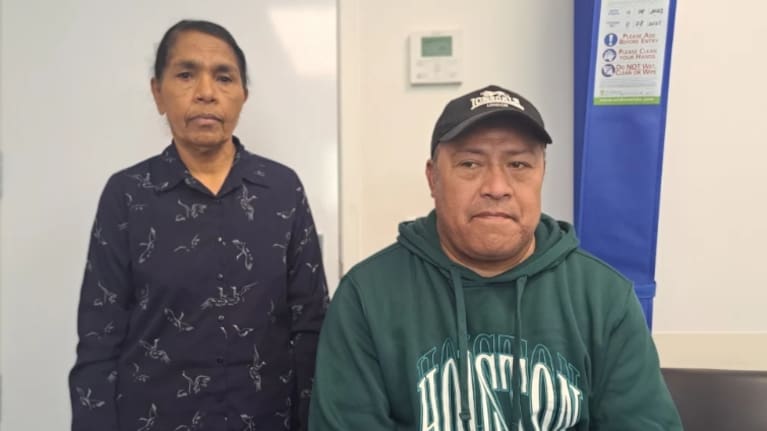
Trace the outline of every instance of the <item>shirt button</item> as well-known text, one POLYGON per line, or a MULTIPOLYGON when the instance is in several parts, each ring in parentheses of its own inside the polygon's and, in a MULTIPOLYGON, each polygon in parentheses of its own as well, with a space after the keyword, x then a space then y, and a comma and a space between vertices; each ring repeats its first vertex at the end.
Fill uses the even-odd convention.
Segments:
POLYGON ((216 276, 217 280, 221 281, 222 280, 224 279, 224 275, 222 273, 218 273, 216 276))
POLYGON ((295 340, 290 340, 289 342, 290 346, 295 346, 295 340))
POLYGON ((220 365, 224 363, 224 358, 222 357, 217 357, 216 360, 216 362, 220 365))
POLYGON ((217 318, 219 322, 221 322, 225 320, 225 316, 223 315, 219 315, 218 318, 217 318))

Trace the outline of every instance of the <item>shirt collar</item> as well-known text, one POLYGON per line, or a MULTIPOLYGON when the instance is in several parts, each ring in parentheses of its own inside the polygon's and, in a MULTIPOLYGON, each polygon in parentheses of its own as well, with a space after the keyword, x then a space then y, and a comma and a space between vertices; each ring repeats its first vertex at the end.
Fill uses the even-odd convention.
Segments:
MULTIPOLYGON (((191 185, 197 183, 181 159, 175 145, 172 141, 162 152, 154 166, 152 178, 162 179, 156 189, 159 192, 168 192, 183 182, 191 185)), ((237 137, 233 135, 233 142, 235 146, 235 154, 233 164, 227 180, 241 178, 253 184, 269 188, 266 178, 265 165, 259 162, 259 157, 246 150, 237 137)))

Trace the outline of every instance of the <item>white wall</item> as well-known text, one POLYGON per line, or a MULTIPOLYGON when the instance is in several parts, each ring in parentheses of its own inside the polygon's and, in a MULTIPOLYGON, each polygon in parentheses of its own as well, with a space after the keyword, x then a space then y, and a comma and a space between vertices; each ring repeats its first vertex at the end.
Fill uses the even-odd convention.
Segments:
POLYGON ((681 350, 687 350, 701 361, 725 351, 743 367, 767 369, 767 273, 765 269, 767 225, 761 218, 767 213, 766 193, 767 125, 767 84, 764 78, 767 61, 762 54, 767 38, 763 30, 767 4, 757 0, 734 2, 723 8, 720 2, 679 2, 672 63, 659 231, 655 328, 660 338, 672 340, 666 348, 667 356, 679 357, 681 350), (728 334, 744 341, 731 350, 717 341, 728 334))
POLYGON ((572 63, 573 4, 569 1, 479 0, 469 3, 463 0, 406 0, 374 1, 340 0, 341 165, 342 189, 342 257, 344 269, 395 240, 398 222, 426 214, 432 206, 424 173, 433 125, 448 100, 491 83, 515 90, 533 101, 541 112, 555 142, 548 154, 548 164, 544 190, 544 210, 559 218, 572 220, 572 63), (463 84, 412 88, 408 83, 407 38, 411 32, 456 29, 463 32, 463 84))
POLYGON ((70 417, 66 376, 75 359, 75 317, 88 240, 98 196, 110 173, 160 152, 171 140, 165 123, 157 114, 148 88, 156 45, 167 28, 181 18, 202 18, 219 22, 231 30, 247 55, 252 83, 237 133, 249 149, 294 167, 304 181, 324 245, 326 268, 331 285, 338 279, 337 30, 335 0, 208 1, 204 0, 141 1, 61 0, 0 0, 2 11, 0 138, 4 158, 3 191, 0 212, 0 294, 3 298, 0 313, 2 384, 2 429, 7 431, 67 429, 70 417))
POLYGON ((767 39, 763 17, 767 14, 767 4, 758 0, 735 2, 727 9, 717 2, 679 2, 672 63, 659 234, 657 279, 660 290, 657 305, 656 326, 659 331, 767 331, 767 273, 765 269, 767 226, 761 219, 767 212, 767 170, 764 163, 767 158, 767 82, 764 77, 767 64, 763 51, 767 39))

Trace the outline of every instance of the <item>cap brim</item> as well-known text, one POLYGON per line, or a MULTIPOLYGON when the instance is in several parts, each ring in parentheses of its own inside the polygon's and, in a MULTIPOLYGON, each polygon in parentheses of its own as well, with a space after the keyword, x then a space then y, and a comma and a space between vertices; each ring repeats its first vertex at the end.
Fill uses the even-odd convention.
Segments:
POLYGON ((499 116, 506 116, 521 120, 528 127, 532 134, 546 144, 552 143, 552 139, 546 130, 525 114, 519 111, 512 109, 495 109, 474 116, 463 121, 443 135, 439 138, 439 142, 449 141, 455 139, 469 128, 481 121, 491 117, 499 116))

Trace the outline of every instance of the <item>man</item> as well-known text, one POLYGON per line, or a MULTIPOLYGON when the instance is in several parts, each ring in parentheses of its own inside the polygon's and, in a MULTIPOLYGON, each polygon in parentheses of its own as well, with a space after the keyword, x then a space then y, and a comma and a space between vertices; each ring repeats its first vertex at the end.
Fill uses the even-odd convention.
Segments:
POLYGON ((436 208, 427 217, 400 224, 398 242, 357 265, 345 276, 334 297, 321 334, 310 422, 312 430, 563 430, 681 430, 679 418, 660 373, 658 359, 631 282, 599 260, 579 249, 572 227, 541 213, 541 190, 545 169, 546 145, 552 142, 537 109, 521 96, 495 85, 469 93, 448 103, 434 129, 426 174, 436 208))

